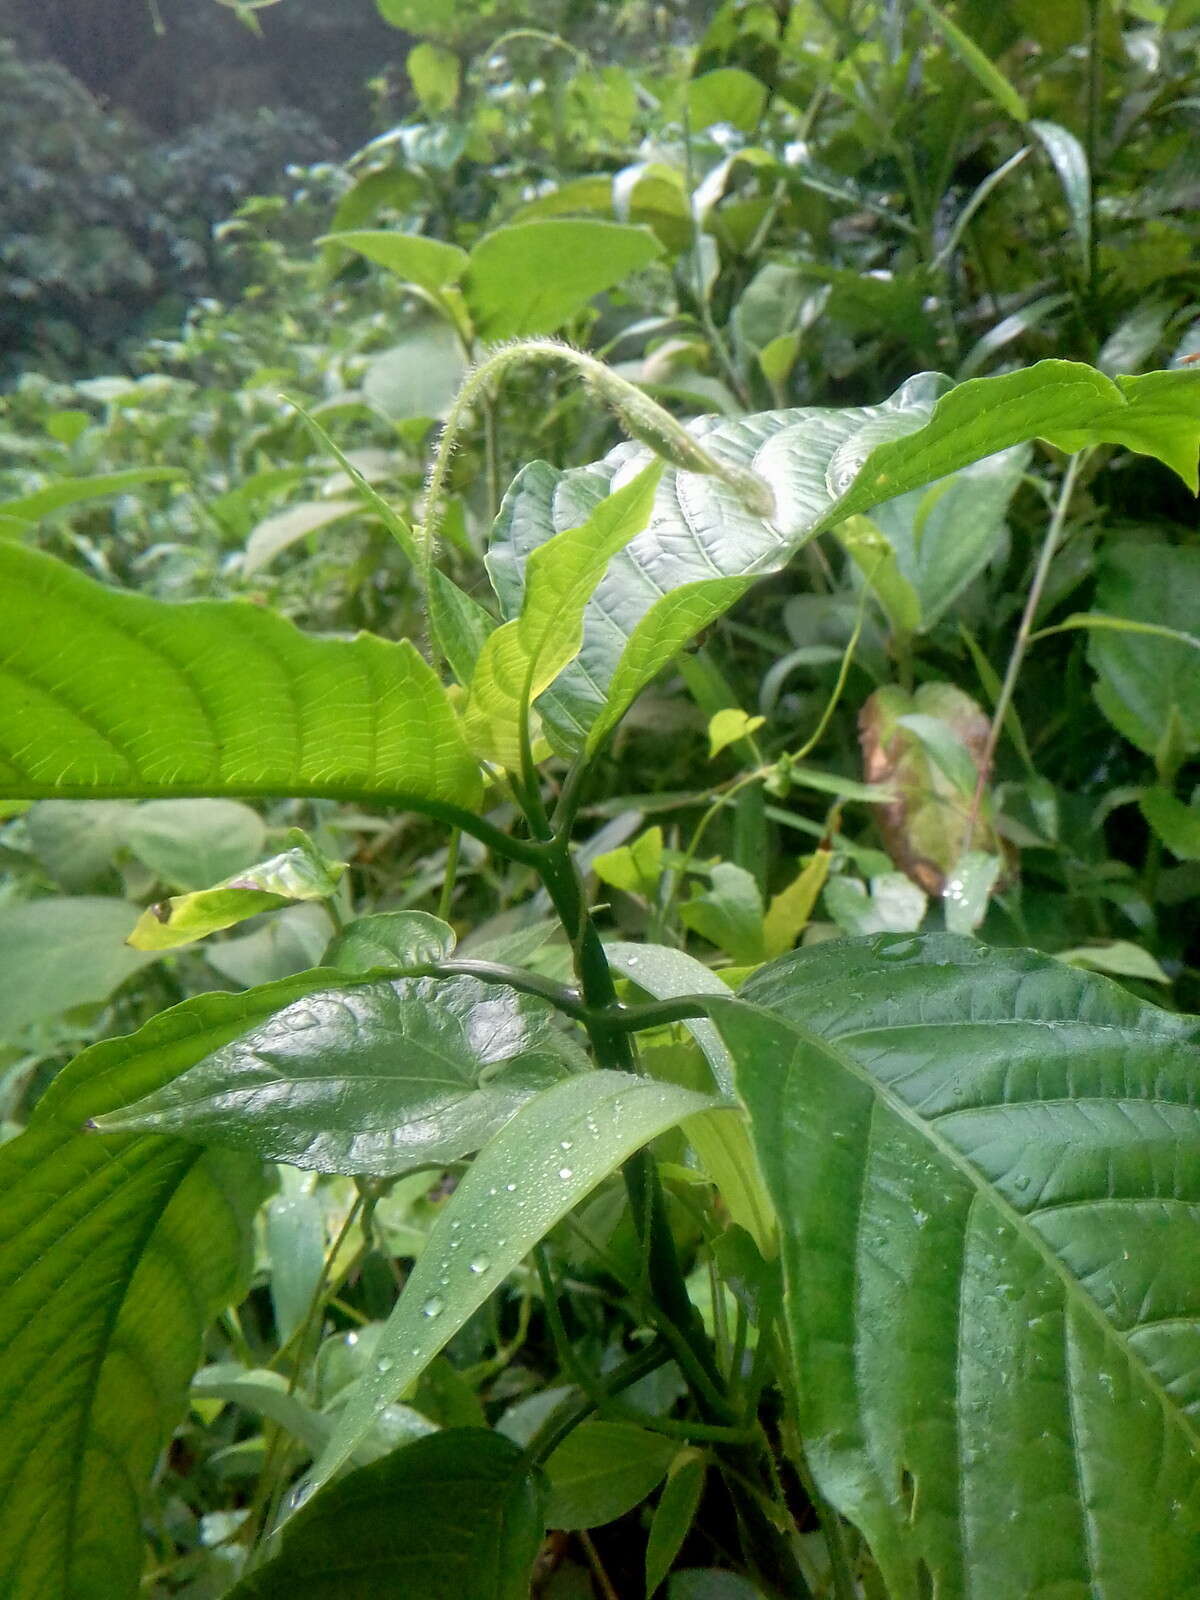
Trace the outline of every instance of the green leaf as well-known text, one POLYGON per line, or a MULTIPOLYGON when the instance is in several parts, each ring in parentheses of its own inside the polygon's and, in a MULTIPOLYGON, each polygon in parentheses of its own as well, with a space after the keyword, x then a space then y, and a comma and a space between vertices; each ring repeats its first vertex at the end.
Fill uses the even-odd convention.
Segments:
MULTIPOLYGON (((685 952, 661 945, 614 942, 605 946, 610 966, 655 999, 667 999, 699 994, 727 995, 729 991, 724 981, 708 967, 685 952)), ((723 1095, 732 1095, 732 1062, 715 1026, 705 1018, 696 1018, 683 1023, 702 1051, 711 1071, 713 1085, 723 1095)))
POLYGON ((417 419, 436 419, 447 415, 465 375, 468 363, 457 331, 445 321, 428 318, 409 325, 403 341, 373 357, 366 368, 362 385, 365 396, 385 417, 395 422, 417 419))
POLYGON ((182 469, 166 467, 147 467, 131 469, 84 478, 62 479, 28 495, 0 503, 0 517, 31 523, 67 506, 122 493, 148 483, 185 482, 188 475, 182 469))
POLYGON ((251 577, 263 569, 278 555, 312 533, 355 514, 361 514, 362 506, 358 500, 327 499, 301 503, 266 517, 254 527, 247 542, 242 561, 242 572, 245 577, 251 577))
POLYGON ((828 877, 832 851, 824 847, 818 849, 801 869, 791 884, 772 897, 763 921, 763 951, 766 959, 773 959, 791 948, 808 923, 828 877))
POLYGON ((161 880, 181 889, 199 888, 249 867, 261 854, 266 841, 266 826, 257 812, 237 802, 220 800, 166 800, 149 802, 126 812, 122 835, 124 844, 161 880))
POLYGON ((331 944, 325 956, 325 964, 355 975, 369 977, 439 961, 450 955, 456 944, 455 931, 446 923, 427 913, 409 910, 376 914, 351 921, 331 944))
POLYGON ((437 567, 432 570, 429 597, 429 619, 438 647, 459 683, 465 686, 470 683, 486 641, 496 627, 496 622, 489 612, 437 567))
POLYGON ((949 46, 989 95, 1011 116, 1020 122, 1028 121, 1029 112, 1024 100, 1015 88, 974 41, 930 0, 915 0, 916 4, 946 41, 949 46))
POLYGON ((470 978, 402 979, 310 994, 189 1069, 156 1093, 99 1120, 105 1131, 167 1132, 250 1150, 264 1158, 318 1171, 388 1177, 422 1166, 456 1162, 484 1145, 525 1102, 569 1071, 553 1027, 553 1011, 542 1001, 470 978))
POLYGON ((451 1429, 416 1440, 378 1461, 355 1471, 302 1508, 284 1530, 281 1554, 236 1586, 228 1600, 380 1600, 385 1594, 428 1600, 529 1600, 531 1573, 544 1530, 542 1479, 516 1444, 487 1429, 451 1429))
POLYGON ((484 236, 472 251, 462 288, 479 337, 489 342, 555 332, 585 308, 594 296, 612 287, 662 254, 660 245, 649 230, 597 220, 556 218, 509 225, 484 236))
POLYGON ((651 1600, 669 1572, 692 1526, 704 1488, 707 1463, 702 1452, 687 1446, 677 1454, 670 1464, 667 1481, 652 1518, 646 1549, 646 1596, 651 1600))
MULTIPOLYGON (((1038 437, 1071 451, 1096 443, 1117 443, 1161 458, 1194 489, 1200 429, 1200 371, 1182 369, 1111 380, 1081 364, 1048 360, 1028 369, 958 384, 929 373, 913 379, 876 407, 776 411, 740 418, 701 418, 687 426, 708 450, 763 480, 775 498, 775 515, 766 521, 747 508, 729 486, 715 477, 666 468, 657 494, 649 528, 614 557, 585 610, 582 651, 538 703, 545 731, 560 754, 597 748, 644 685, 676 655, 688 638, 730 607, 759 575, 778 570, 807 540, 855 515, 1038 437)), ((599 462, 560 473, 540 462, 527 466, 511 486, 497 522, 487 564, 506 618, 520 611, 524 566, 532 550, 583 519, 596 503, 651 458, 645 446, 624 443, 599 462)), ((948 556, 939 605, 961 579, 948 556)))
POLYGON ((751 734, 766 723, 764 716, 751 716, 740 708, 727 707, 719 710, 711 717, 708 727, 709 745, 709 758, 714 759, 721 751, 751 734))
POLYGON ((124 840, 126 825, 135 808, 127 801, 49 801, 38 802, 30 808, 25 824, 29 840, 37 859, 60 887, 75 892, 96 887, 111 870, 113 859, 124 840))
POLYGON ((915 602, 915 620, 905 607, 897 614, 881 589, 881 597, 895 624, 905 631, 928 632, 997 551, 1005 535, 1005 515, 1029 463, 1030 451, 1027 447, 1017 447, 986 458, 925 489, 915 490, 878 507, 870 518, 853 518, 838 534, 874 587, 880 588, 880 576, 871 574, 879 551, 848 543, 845 530, 863 520, 881 537, 894 562, 899 584, 906 585, 915 602))
POLYGON ((136 950, 166 950, 192 943, 258 915, 293 903, 327 899, 334 895, 346 864, 326 859, 300 830, 290 830, 291 847, 213 887, 184 894, 150 906, 139 919, 127 942, 136 950))
POLYGON ((787 1319, 799 1392, 798 1426, 817 1486, 866 1536, 890 1596, 1018 1600, 1058 1590, 1108 1600, 1155 1600, 1200 1584, 1200 1331, 1195 1264, 1200 1237, 1200 1115, 1194 1091, 1200 1066, 1196 1020, 1161 1012, 1104 980, 1028 951, 986 951, 973 942, 940 935, 821 945, 792 955, 749 979, 745 1004, 713 1002, 717 1022, 734 1056, 763 1171, 782 1220, 787 1319))
POLYGON ((379 1340, 374 1366, 351 1393, 333 1442, 314 1470, 313 1483, 324 1483, 350 1455, 385 1405, 408 1390, 443 1347, 531 1249, 583 1198, 638 1148, 687 1116, 714 1106, 711 1097, 618 1072, 599 1069, 567 1078, 529 1101, 477 1157, 442 1210, 379 1340))
POLYGON ((1130 942, 1117 940, 1055 952, 1055 959, 1074 967, 1116 976, 1136 978, 1165 984, 1171 981, 1155 959, 1144 949, 1130 942))
POLYGON ((745 133, 753 133, 762 117, 767 102, 767 88, 760 80, 741 68, 722 66, 690 80, 687 86, 686 103, 692 131, 700 131, 716 124, 730 124, 745 133))
POLYGON ((723 862, 712 869, 710 889, 697 893, 678 908, 683 924, 720 948, 737 963, 745 965, 760 961, 764 958, 763 907, 756 880, 751 873, 733 863, 723 862))
POLYGON ((451 51, 424 40, 410 51, 406 59, 406 70, 413 88, 423 109, 430 115, 440 115, 453 109, 457 101, 460 87, 461 69, 458 57, 451 51))
MULTIPOLYGON (((1179 739, 1182 756, 1200 750, 1200 678, 1196 653, 1188 645, 1148 634, 1105 629, 1092 632, 1088 644, 1089 661, 1100 677, 1095 692, 1100 709, 1119 732, 1150 756, 1157 758, 1169 743, 1179 739)), ((1105 550, 1096 597, 1102 610, 1129 621, 1172 627, 1193 635, 1200 634, 1200 549, 1169 545, 1162 540, 1146 537, 1125 539, 1105 550)))
POLYGON ((203 996, 161 1014, 133 1035, 95 1044, 59 1075, 38 1104, 27 1131, 0 1148, 0 1399, 5 1445, 0 1462, 0 1592, 14 1600, 122 1600, 136 1592, 142 1569, 142 1492, 185 1407, 187 1387, 199 1360, 203 1330, 211 1315, 243 1294, 249 1273, 249 1224, 261 1194, 256 1163, 163 1137, 103 1139, 81 1130, 90 1118, 162 1085, 194 1061, 313 985, 311 975, 252 994, 203 996))
POLYGON ((102 1002, 124 981, 156 956, 131 949, 125 942, 137 919, 136 908, 119 899, 96 896, 72 896, 9 903, 0 908, 0 1040, 13 1040, 28 1024, 59 1015, 75 1007, 102 1002))
POLYGON ((467 267, 467 253, 455 245, 420 235, 384 229, 344 231, 323 236, 315 242, 320 245, 340 247, 351 250, 382 266, 402 279, 433 294, 459 281, 467 267))
POLYGON ((591 863, 592 869, 601 881, 629 893, 638 895, 647 900, 653 900, 658 893, 663 867, 663 837, 661 827, 655 826, 641 834, 630 844, 599 855, 591 863))
POLYGON ((1200 861, 1200 806, 1194 803, 1189 805, 1179 800, 1168 791, 1156 788, 1148 790, 1141 796, 1140 805, 1143 815, 1154 831, 1178 859, 1185 861, 1200 861))
POLYGON ((550 1484, 545 1516, 547 1527, 566 1530, 588 1529, 611 1522, 639 1505, 662 1480, 679 1448, 677 1441, 626 1422, 590 1421, 575 1428, 549 1457, 544 1467, 550 1484))
POLYGON ((1042 144, 1060 180, 1079 246, 1081 271, 1085 274, 1090 270, 1091 250, 1091 178, 1086 151, 1077 137, 1058 123, 1034 119, 1028 125, 1042 144))
POLYGON ((308 638, 283 619, 248 603, 202 602, 174 605, 100 586, 38 552, 7 545, 0 548, 0 630, 4 692, 0 699, 0 796, 322 795, 473 807, 481 792, 480 780, 442 686, 410 642, 391 643, 365 635, 349 641, 308 638))
POLYGON ((510 770, 521 770, 523 733, 532 704, 580 650, 584 609, 611 558, 645 528, 662 467, 655 461, 623 487, 602 500, 582 525, 559 534, 532 552, 526 566, 524 595, 520 615, 491 633, 483 645, 470 686, 463 727, 476 753, 510 770))

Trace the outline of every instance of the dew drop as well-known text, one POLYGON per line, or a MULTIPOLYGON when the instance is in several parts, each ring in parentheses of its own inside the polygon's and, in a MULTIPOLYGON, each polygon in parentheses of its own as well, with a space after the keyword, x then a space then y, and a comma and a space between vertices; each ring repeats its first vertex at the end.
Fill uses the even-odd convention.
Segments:
POLYGON ((455 1250, 459 1248, 462 1242, 462 1239, 451 1239, 448 1246, 450 1250, 455 1250))
POLYGON ((627 960, 626 964, 631 967, 638 965, 640 959, 636 956, 629 956, 627 960))
POLYGON ((503 1248, 507 1242, 506 1238, 501 1237, 496 1240, 497 1248, 503 1248))
POLYGON ((436 1294, 427 1298, 422 1307, 422 1312, 425 1317, 432 1319, 438 1317, 444 1309, 444 1301, 441 1296, 436 1294))
POLYGON ((376 1361, 376 1370, 382 1374, 385 1374, 392 1370, 394 1363, 393 1359, 384 1355, 376 1361))
POLYGON ((518 1185, 514 1182, 509 1182, 505 1187, 507 1192, 512 1193, 516 1192, 518 1185))
POLYGON ((569 1151, 573 1146, 573 1141, 569 1140, 562 1140, 560 1143, 560 1149, 565 1152, 569 1151))
POLYGON ((469 1266, 469 1270, 476 1275, 480 1275, 486 1272, 491 1265, 490 1258, 485 1255, 480 1255, 471 1260, 469 1266))
POLYGON ((451 1231, 458 1231, 461 1227, 461 1221, 458 1219, 452 1219, 449 1225, 451 1231))
POLYGON ((573 1176, 573 1169, 564 1165, 558 1171, 559 1178, 563 1181, 569 1181, 573 1176))
POLYGON ((411 1356, 414 1358, 420 1358, 421 1354, 421 1348, 418 1346, 412 1346, 410 1352, 411 1356))
POLYGON ((488 1190, 489 1196, 493 1198, 497 1196, 499 1191, 496 1187, 493 1187, 488 1190))

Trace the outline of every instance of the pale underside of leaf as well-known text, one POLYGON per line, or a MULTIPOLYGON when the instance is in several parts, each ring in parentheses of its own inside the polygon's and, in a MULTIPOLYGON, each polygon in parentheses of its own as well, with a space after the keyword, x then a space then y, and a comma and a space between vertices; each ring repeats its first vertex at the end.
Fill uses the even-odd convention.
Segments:
POLYGON ((425 800, 469 807, 479 798, 480 780, 442 686, 412 645, 363 636, 351 641, 308 638, 284 620, 245 603, 203 602, 174 605, 104 587, 35 551, 0 547, 0 793, 24 796, 317 795, 425 800))

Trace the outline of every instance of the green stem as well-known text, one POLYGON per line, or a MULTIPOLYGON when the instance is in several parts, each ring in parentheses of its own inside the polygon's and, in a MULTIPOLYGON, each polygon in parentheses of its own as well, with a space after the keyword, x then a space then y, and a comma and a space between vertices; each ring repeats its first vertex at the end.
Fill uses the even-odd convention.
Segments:
POLYGON ((986 743, 979 764, 979 774, 965 831, 962 854, 969 850, 983 799, 991 774, 998 742, 1013 698, 1020 671, 1033 634, 1033 626, 1054 556, 1056 552, 1079 471, 1086 457, 1086 451, 1070 457, 1042 546, 1006 671, 995 705, 986 743))

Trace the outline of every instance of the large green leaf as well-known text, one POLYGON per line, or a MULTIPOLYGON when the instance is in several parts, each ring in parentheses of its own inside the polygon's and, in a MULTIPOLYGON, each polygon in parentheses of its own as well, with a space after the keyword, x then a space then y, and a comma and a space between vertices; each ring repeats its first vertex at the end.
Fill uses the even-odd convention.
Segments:
POLYGON ((542 1478, 517 1445, 487 1429, 451 1429, 420 1439, 353 1473, 305 1506, 286 1528, 280 1555, 235 1587, 229 1600, 382 1600, 389 1596, 426 1600, 529 1600, 531 1572, 544 1530, 542 1478))
POLYGON ((386 268, 404 280, 433 293, 458 282, 466 268, 468 258, 466 252, 452 244, 424 236, 392 230, 377 229, 339 232, 324 236, 316 243, 347 248, 386 268))
POLYGON ((9 1600, 125 1600, 136 1592, 141 1568, 141 1491, 185 1406, 187 1386, 199 1360, 202 1329, 215 1311, 240 1295, 249 1269, 248 1226, 260 1196, 257 1163, 229 1152, 207 1152, 181 1140, 152 1136, 104 1138, 83 1129, 91 1118, 161 1086, 196 1060, 330 976, 319 972, 246 994, 203 996, 163 1013, 133 1035, 93 1045, 58 1077, 39 1104, 27 1130, 0 1149, 0 1434, 0 1592, 9 1600))
POLYGON ((573 1430, 545 1462, 550 1487, 545 1519, 551 1528, 571 1530, 601 1526, 624 1515, 644 1500, 664 1477, 679 1447, 678 1441, 626 1422, 590 1421, 573 1430))
POLYGON ((62 796, 298 794, 378 798, 472 806, 480 793, 480 779, 441 684, 410 642, 389 643, 365 634, 351 641, 308 638, 283 619, 247 603, 202 602, 174 605, 104 587, 39 553, 5 544, 0 555, 0 795, 62 796))
POLYGON ((893 1600, 1088 1596, 1095 1600, 1148 1600, 1200 1592, 1200 1041, 1196 1020, 1156 1010, 1108 981, 1027 951, 989 951, 967 940, 937 934, 923 939, 895 936, 808 948, 759 971, 742 990, 749 1005, 715 1003, 781 1223, 787 1306, 807 1458, 824 1494, 866 1533, 893 1600))
MULTIPOLYGON (((1123 735, 1171 772, 1183 757, 1200 749, 1200 665, 1195 651, 1183 643, 1150 634, 1104 629, 1093 632, 1088 643, 1089 659, 1099 675, 1095 696, 1103 713, 1123 735)), ((1154 537, 1128 538, 1105 551, 1096 598, 1102 611, 1133 621, 1165 625, 1194 635, 1200 632, 1200 550, 1190 546, 1172 546, 1154 537)))
POLYGON ((307 994, 149 1095, 98 1120, 101 1129, 170 1132, 253 1151, 264 1158, 326 1172, 391 1176, 420 1166, 455 1162, 481 1147, 528 1099, 569 1071, 548 1004, 466 976, 445 979, 398 979, 307 994))
POLYGON ((81 478, 59 479, 42 489, 19 498, 0 503, 0 518, 15 519, 28 524, 67 506, 123 493, 132 488, 149 483, 186 481, 187 474, 179 468, 163 467, 144 467, 81 478))
POLYGON ((518 617, 494 630, 484 642, 472 678, 463 727, 474 749, 480 756, 511 770, 520 770, 523 732, 533 703, 581 648, 583 612, 611 557, 645 528, 660 472, 659 464, 653 463, 627 484, 603 499, 579 527, 562 532, 531 552, 526 568, 522 608, 518 617))
POLYGON ((321 1484, 336 1472, 371 1429, 379 1413, 413 1384, 444 1346, 541 1238, 626 1158, 669 1126, 717 1104, 711 1097, 615 1071, 597 1070, 571 1076, 530 1100, 477 1157, 442 1210, 378 1341, 373 1367, 355 1384, 330 1446, 314 1468, 312 1483, 321 1484))
MULTIPOLYGON (((919 374, 878 407, 773 411, 735 419, 699 418, 688 427, 712 454, 758 475, 774 496, 776 515, 766 521, 746 507, 726 482, 669 468, 664 472, 648 528, 612 559, 586 610, 582 651, 538 703, 548 735, 564 753, 598 742, 642 687, 695 632, 728 608, 757 576, 779 569, 802 544, 829 527, 1037 437, 1068 451, 1107 441, 1159 457, 1194 488, 1200 425, 1200 371, 1178 370, 1112 379, 1082 364, 1048 360, 1024 370, 947 387, 950 381, 935 374, 919 374)), ((621 444, 601 461, 563 473, 534 462, 516 478, 501 510, 487 563, 506 618, 518 615, 528 554, 557 533, 581 523, 599 499, 629 480, 650 458, 646 446, 621 444)), ((971 568, 977 555, 930 596, 937 608, 971 568)))
POLYGON ((661 254, 661 247, 650 230, 598 220, 556 218, 509 225, 486 235, 473 249, 462 287, 478 336, 488 342, 552 333, 585 308, 592 297, 608 289, 661 254))

